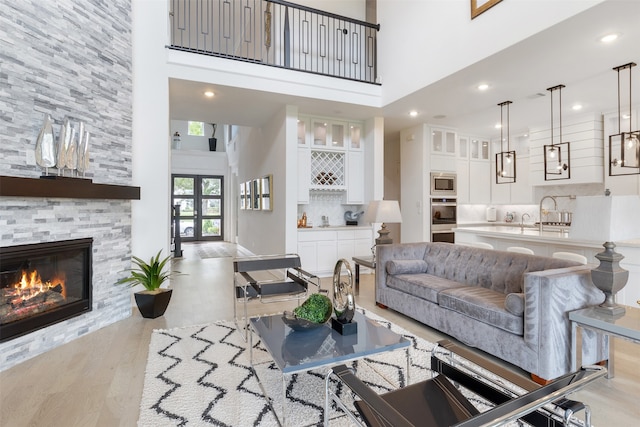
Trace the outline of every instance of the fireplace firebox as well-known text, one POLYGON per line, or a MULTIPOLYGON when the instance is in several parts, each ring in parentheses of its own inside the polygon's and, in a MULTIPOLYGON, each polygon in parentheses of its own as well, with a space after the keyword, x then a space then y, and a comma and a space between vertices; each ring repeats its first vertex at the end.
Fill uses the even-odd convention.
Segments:
POLYGON ((79 315, 92 310, 92 238, 79 239, 4 247, 0 247, 0 343, 79 315))

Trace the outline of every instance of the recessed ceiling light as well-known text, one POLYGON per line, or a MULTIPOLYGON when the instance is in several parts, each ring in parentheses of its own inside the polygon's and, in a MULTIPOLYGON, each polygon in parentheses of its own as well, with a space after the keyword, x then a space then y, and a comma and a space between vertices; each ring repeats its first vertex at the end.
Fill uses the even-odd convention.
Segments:
POLYGON ((214 92, 212 91, 205 91, 204 94, 206 97, 212 97, 214 96, 214 92))
POLYGON ((487 90, 489 87, 489 85, 484 83, 479 85, 478 85, 477 89, 481 91, 487 90))
POLYGON ((418 114, 418 112, 414 110, 410 111, 409 115, 412 117, 416 117, 418 114))
POLYGON ((624 120, 628 120, 631 117, 630 114, 623 114, 622 117, 624 120))
POLYGON ((600 38, 600 41, 604 43, 608 43, 612 42, 617 39, 619 35, 615 33, 611 33, 613 34, 608 34, 600 38))
POLYGON ((501 123, 497 123, 494 127, 497 129, 500 129, 502 127, 501 123))
POLYGON ((584 107, 580 104, 574 104, 572 107, 573 110, 576 111, 580 110, 584 107))

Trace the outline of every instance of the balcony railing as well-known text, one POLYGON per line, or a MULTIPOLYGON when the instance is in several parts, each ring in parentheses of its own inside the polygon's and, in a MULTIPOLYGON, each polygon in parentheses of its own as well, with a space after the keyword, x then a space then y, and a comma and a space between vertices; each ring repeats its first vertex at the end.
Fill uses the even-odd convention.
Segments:
POLYGON ((279 0, 170 0, 171 43, 169 48, 179 50, 227 58, 270 66, 376 84, 377 32, 380 26, 279 0))

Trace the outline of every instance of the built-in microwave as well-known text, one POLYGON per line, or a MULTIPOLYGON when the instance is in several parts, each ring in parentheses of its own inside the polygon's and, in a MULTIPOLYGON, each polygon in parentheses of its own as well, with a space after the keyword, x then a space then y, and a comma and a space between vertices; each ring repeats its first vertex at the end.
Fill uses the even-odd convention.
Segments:
POLYGON ((430 188, 430 192, 431 196, 456 196, 456 174, 452 173, 438 172, 432 172, 430 175, 430 179, 431 183, 430 188))

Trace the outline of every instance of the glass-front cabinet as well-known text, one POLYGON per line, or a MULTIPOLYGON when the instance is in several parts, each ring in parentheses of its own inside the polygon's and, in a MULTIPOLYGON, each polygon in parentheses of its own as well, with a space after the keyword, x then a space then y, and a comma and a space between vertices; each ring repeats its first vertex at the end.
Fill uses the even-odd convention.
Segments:
POLYGON ((470 158, 476 160, 489 160, 490 156, 490 145, 488 140, 480 138, 471 138, 470 145, 470 158))
POLYGON ((431 149, 432 153, 452 155, 455 155, 456 151, 456 131, 433 128, 431 132, 431 149))
POLYGON ((309 146, 309 140, 307 130, 309 126, 309 120, 305 118, 299 118, 297 122, 297 141, 299 147, 305 147, 309 146))
POLYGON ((349 126, 350 133, 350 137, 349 142, 350 140, 349 150, 362 150, 362 126, 359 124, 350 123, 349 126))
POLYGON ((346 148, 346 130, 347 128, 346 123, 338 122, 332 122, 321 120, 317 120, 313 119, 313 139, 312 148, 338 149, 342 149, 346 148))
POLYGON ((327 148, 329 144, 328 143, 328 138, 329 134, 328 129, 328 123, 324 121, 320 121, 314 120, 313 123, 313 142, 312 144, 313 148, 327 148))
POLYGON ((298 174, 301 182, 298 186, 298 203, 309 203, 309 190, 321 191, 328 190, 345 192, 345 202, 352 202, 359 204, 363 202, 364 188, 364 136, 362 123, 338 120, 329 118, 302 116, 298 118, 297 132, 298 146, 298 174))

